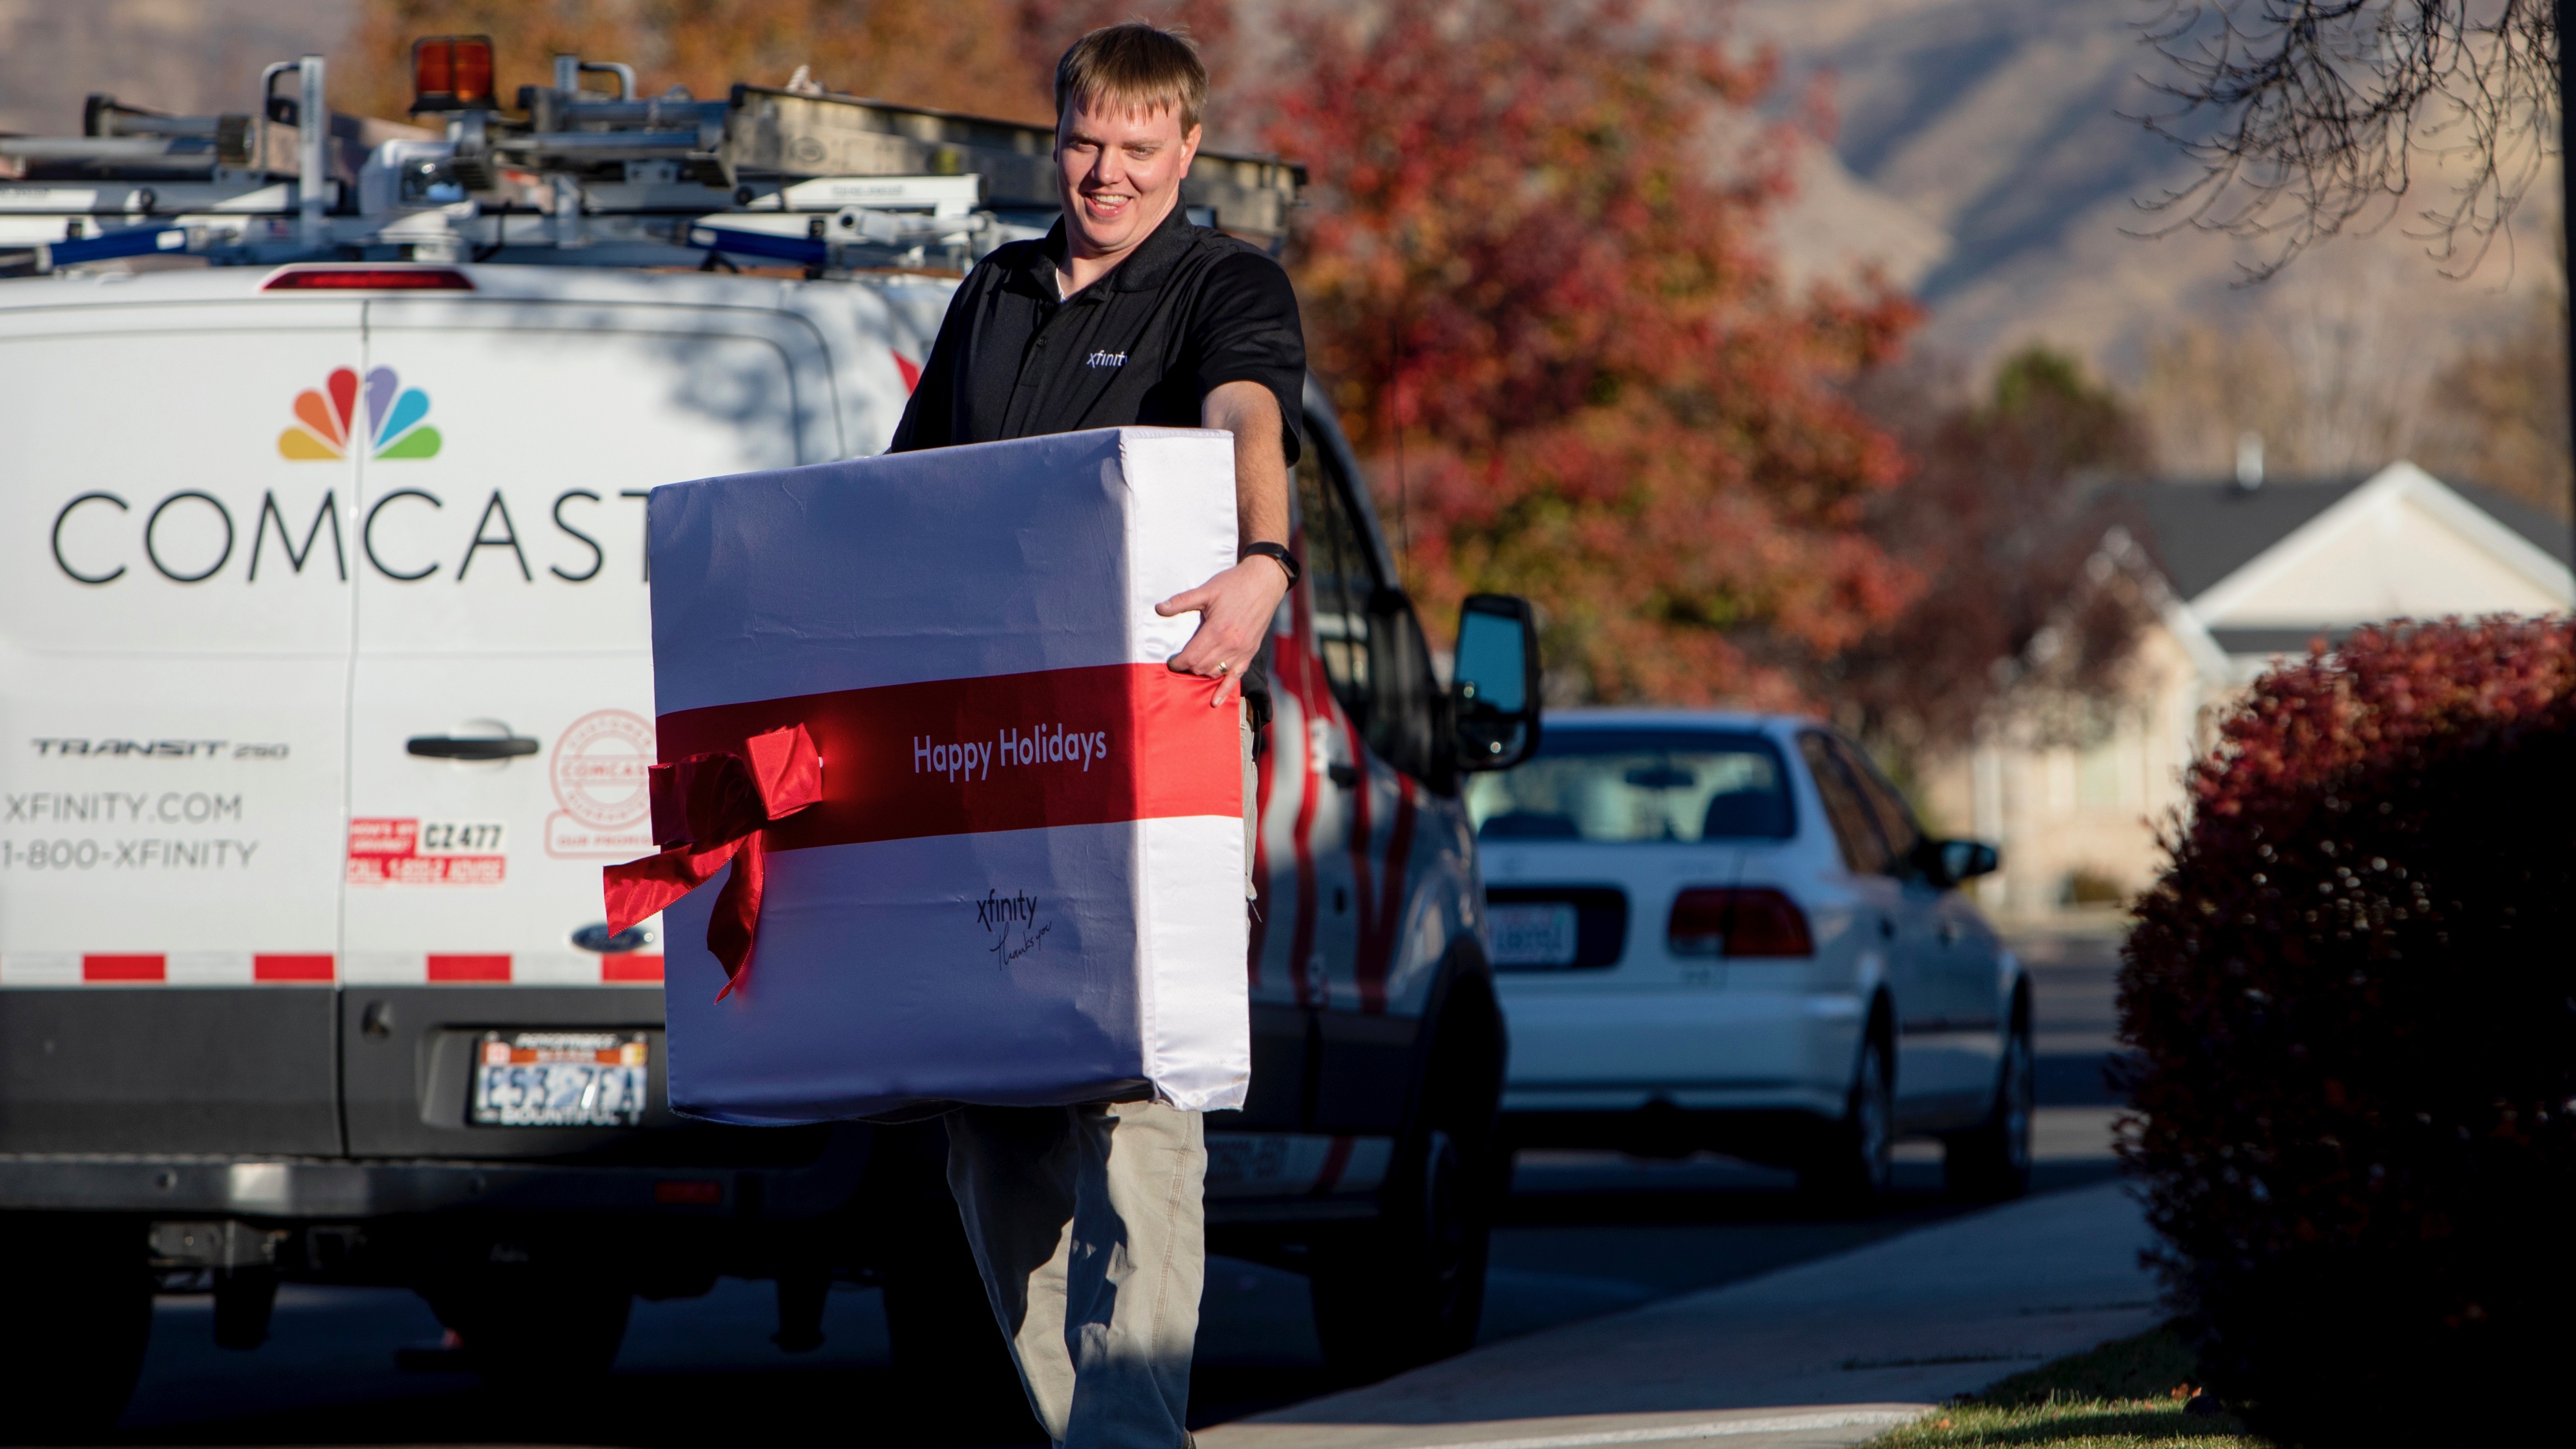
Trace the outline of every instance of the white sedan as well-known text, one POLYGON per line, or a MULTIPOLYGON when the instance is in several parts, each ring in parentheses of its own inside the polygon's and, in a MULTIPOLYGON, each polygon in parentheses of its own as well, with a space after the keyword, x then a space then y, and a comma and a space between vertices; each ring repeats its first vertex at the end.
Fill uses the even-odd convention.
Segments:
POLYGON ((1974 1197, 2013 1197, 2028 1187, 2034 1082, 2029 984, 2018 962, 1957 885, 1997 866, 1994 848, 1974 841, 1931 839, 1861 749, 1815 721, 1788 716, 1664 711, 1552 711, 1536 756, 1512 771, 1475 776, 1468 788, 1490 906, 1491 953, 1511 1032, 1505 1119, 1519 1146, 1607 1146, 1650 1156, 1705 1148, 1796 1168, 1811 1191, 1855 1201, 1884 1192, 1898 1135, 1939 1135, 1951 1190, 1974 1197))

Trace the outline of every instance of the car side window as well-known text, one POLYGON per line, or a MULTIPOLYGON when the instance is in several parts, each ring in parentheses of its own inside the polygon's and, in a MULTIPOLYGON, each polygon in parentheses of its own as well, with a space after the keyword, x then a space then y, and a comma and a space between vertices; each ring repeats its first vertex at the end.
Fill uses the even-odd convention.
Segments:
POLYGON ((1913 860, 1923 835, 1902 796, 1886 779, 1864 753, 1847 740, 1835 739, 1831 743, 1849 771, 1863 801, 1880 827, 1881 835, 1891 849, 1901 871, 1913 860))
POLYGON ((1893 875, 1895 862, 1857 786, 1825 735, 1808 731, 1799 735, 1799 748, 1815 784, 1847 870, 1856 875, 1893 875))
POLYGON ((1355 520, 1323 467, 1320 447, 1304 449, 1297 468, 1305 585, 1308 589, 1317 645, 1331 689, 1347 714, 1365 730, 1371 717, 1370 607, 1378 582, 1355 520))
POLYGON ((1372 706, 1367 735, 1371 750, 1396 768, 1446 793, 1454 786, 1453 773, 1440 769, 1439 736, 1446 732, 1438 706, 1439 688, 1431 667, 1427 643, 1409 600, 1398 589, 1380 588, 1370 622, 1372 706))

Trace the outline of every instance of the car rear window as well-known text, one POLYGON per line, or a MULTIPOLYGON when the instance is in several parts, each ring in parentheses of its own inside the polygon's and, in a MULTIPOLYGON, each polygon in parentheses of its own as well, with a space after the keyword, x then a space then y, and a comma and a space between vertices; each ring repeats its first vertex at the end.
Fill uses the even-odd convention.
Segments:
POLYGON ((1536 757, 1512 770, 1472 776, 1466 795, 1480 839, 1617 843, 1621 842, 1788 838, 1795 830, 1782 759, 1770 741, 1758 735, 1709 731, 1616 731, 1555 728, 1548 732, 1536 757))

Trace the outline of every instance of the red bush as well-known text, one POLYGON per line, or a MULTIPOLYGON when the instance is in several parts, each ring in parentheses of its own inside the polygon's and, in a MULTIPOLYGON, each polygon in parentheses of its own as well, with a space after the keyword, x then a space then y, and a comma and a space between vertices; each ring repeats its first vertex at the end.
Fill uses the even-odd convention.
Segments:
POLYGON ((2508 1426, 2545 1420, 2576 1320, 2576 961, 2568 930, 2576 879, 2576 624, 2502 619, 2364 629, 2345 648, 2267 673, 2190 780, 2195 805, 2126 948, 2120 1004, 2135 1109, 2122 1149, 2165 1244, 2159 1267, 2200 1341, 2210 1382, 2283 1443, 2502 1443, 2508 1426))

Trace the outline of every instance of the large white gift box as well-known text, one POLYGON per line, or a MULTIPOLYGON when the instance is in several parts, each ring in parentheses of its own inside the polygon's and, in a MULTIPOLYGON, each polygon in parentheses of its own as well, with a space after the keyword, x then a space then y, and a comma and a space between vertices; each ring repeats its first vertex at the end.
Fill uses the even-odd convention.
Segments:
POLYGON ((763 733, 802 725, 822 758, 820 802, 769 825, 755 947, 733 989, 705 940, 720 881, 671 904, 665 913, 670 1102, 679 1113, 733 1123, 778 1124, 885 1114, 930 1101, 1037 1106, 1147 1096, 1192 1110, 1240 1106, 1249 1076, 1244 835, 1239 711, 1213 707, 1217 682, 1168 670, 1199 616, 1158 617, 1155 603, 1200 584, 1236 560, 1232 438, 1223 432, 1131 427, 903 454, 657 487, 648 502, 658 753, 663 763, 737 750, 763 733))

